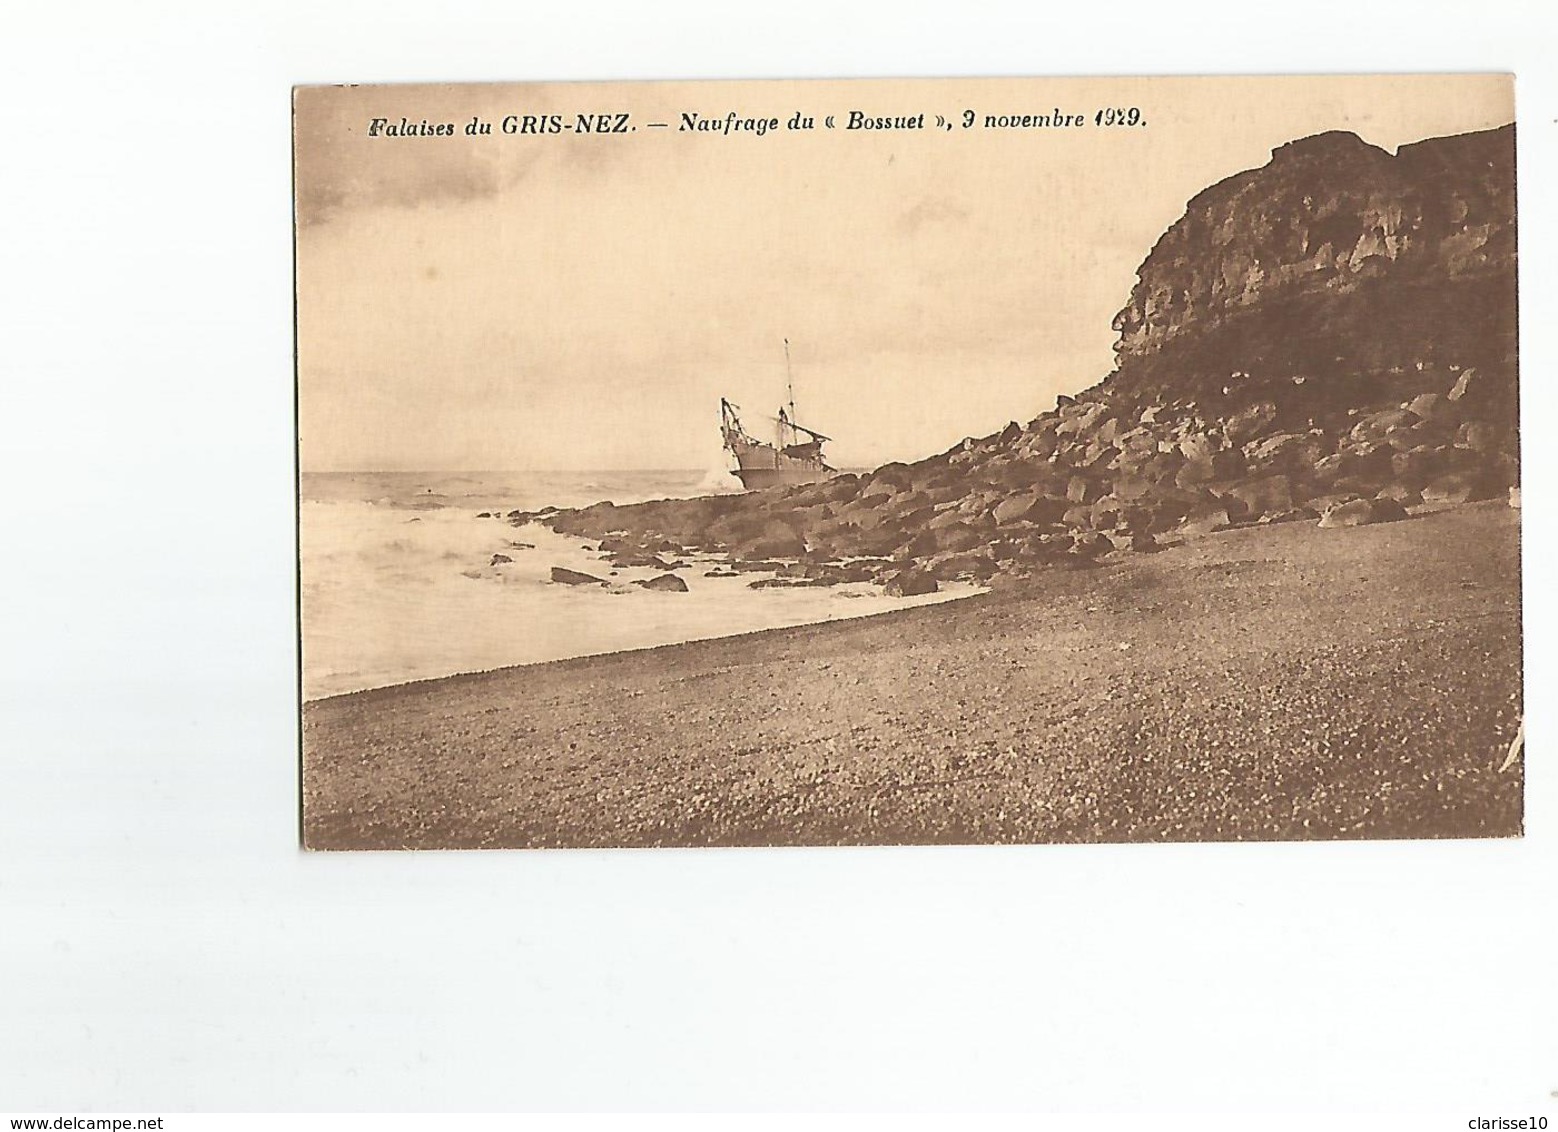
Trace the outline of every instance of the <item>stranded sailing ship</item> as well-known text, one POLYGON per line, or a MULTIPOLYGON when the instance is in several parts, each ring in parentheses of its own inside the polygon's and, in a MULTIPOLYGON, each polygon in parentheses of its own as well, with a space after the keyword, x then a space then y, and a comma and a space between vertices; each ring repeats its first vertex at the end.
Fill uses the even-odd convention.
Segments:
POLYGON ((734 457, 737 466, 733 470, 747 489, 758 489, 777 484, 795 484, 808 483, 835 476, 839 473, 824 461, 821 446, 832 438, 796 423, 788 342, 784 341, 788 398, 788 411, 782 406, 775 421, 778 427, 776 442, 770 443, 757 439, 746 432, 738 416, 739 407, 721 398, 722 432, 725 449, 734 457))

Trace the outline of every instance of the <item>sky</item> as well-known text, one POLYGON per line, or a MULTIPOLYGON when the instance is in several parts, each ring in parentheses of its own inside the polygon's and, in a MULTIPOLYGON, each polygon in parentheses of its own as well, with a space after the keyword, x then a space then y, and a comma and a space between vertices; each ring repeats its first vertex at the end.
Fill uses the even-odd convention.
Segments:
POLYGON ((1139 263, 1193 195, 1226 176, 1264 164, 1278 145, 1330 129, 1348 130, 1381 147, 1506 124, 1514 118, 1509 76, 1367 77, 952 80, 303 87, 294 94, 300 447, 304 471, 697 468, 720 465, 719 398, 730 398, 760 437, 785 396, 787 337, 799 421, 831 436, 830 461, 845 468, 920 457, 1033 416, 1106 375, 1113 364, 1111 318, 1127 302, 1139 263), (624 134, 504 134, 505 115, 629 114, 624 134), (683 112, 720 120, 733 110, 741 118, 779 118, 768 133, 681 131, 683 112), (985 115, 1051 114, 1086 114, 1087 127, 986 127, 985 115), (455 136, 369 137, 371 119, 455 124, 455 136), (923 130, 846 130, 851 110, 873 117, 925 116, 923 130), (1098 109, 1136 107, 1145 126, 1093 126, 1098 109), (473 117, 493 124, 490 136, 463 132, 473 117), (815 120, 810 131, 785 128, 796 112, 815 120))

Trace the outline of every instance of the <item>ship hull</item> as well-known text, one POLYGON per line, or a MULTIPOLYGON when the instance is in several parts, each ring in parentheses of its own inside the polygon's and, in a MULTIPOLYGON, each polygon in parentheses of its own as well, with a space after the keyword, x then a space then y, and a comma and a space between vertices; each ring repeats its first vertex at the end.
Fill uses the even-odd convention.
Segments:
POLYGON ((745 468, 736 470, 735 473, 747 489, 756 490, 775 485, 789 485, 811 483, 826 479, 838 474, 833 469, 798 466, 794 467, 762 468, 745 468))
POLYGON ((776 485, 789 485, 816 482, 836 476, 840 473, 819 460, 797 459, 770 445, 755 443, 736 446, 730 449, 736 460, 737 467, 732 469, 746 488, 754 490, 776 485))

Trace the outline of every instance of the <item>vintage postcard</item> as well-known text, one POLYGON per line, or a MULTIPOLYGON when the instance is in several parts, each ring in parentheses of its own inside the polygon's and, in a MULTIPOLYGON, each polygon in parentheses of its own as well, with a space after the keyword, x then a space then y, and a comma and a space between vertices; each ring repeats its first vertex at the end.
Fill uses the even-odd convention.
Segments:
POLYGON ((1509 75, 312 86, 294 91, 303 843, 315 849, 602 847, 1506 837, 1522 832, 1523 748, 1514 110, 1509 75))

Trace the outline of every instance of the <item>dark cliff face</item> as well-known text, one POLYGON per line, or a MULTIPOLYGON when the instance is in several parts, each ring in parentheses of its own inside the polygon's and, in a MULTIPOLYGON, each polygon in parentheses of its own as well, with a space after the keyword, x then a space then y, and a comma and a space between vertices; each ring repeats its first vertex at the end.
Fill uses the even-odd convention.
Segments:
POLYGON ((1143 400, 1165 395, 1194 397, 1220 390, 1231 373, 1317 380, 1344 373, 1350 379, 1426 366, 1475 366, 1513 376, 1516 345, 1514 127, 1439 138, 1401 147, 1395 157, 1345 132, 1328 132, 1280 146, 1266 165, 1228 178, 1198 194, 1142 263, 1128 305, 1115 317, 1117 372, 1108 381, 1112 394, 1143 400))

